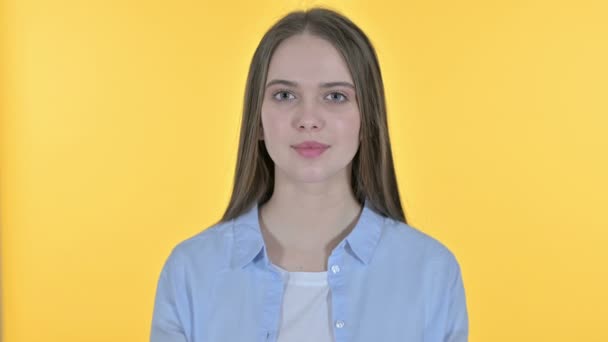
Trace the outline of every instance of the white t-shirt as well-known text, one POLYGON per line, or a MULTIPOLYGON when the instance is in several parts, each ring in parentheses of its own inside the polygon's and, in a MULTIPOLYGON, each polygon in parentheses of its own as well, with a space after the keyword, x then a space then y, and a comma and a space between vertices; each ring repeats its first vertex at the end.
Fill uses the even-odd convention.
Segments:
POLYGON ((327 272, 290 272, 276 265, 272 265, 280 271, 286 284, 281 311, 280 325, 277 342, 334 342, 333 327, 331 323, 331 295, 327 280, 327 272))

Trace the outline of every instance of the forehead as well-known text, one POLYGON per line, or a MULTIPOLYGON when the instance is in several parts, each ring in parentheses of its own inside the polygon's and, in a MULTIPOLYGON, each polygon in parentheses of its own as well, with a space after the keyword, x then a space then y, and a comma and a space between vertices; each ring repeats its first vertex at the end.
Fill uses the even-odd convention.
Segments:
POLYGON ((279 44, 272 56, 270 61, 267 79, 269 81, 275 78, 291 80, 301 83, 307 83, 314 85, 321 82, 348 81, 352 83, 352 79, 346 63, 342 55, 331 43, 324 39, 308 34, 299 34, 286 39, 279 44))

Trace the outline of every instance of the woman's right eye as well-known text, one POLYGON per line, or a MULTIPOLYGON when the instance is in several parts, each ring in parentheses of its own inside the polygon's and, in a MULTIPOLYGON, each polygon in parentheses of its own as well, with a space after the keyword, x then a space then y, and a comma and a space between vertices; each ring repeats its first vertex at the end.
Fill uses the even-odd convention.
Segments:
POLYGON ((276 92, 273 96, 273 98, 279 101, 283 101, 287 99, 292 99, 288 97, 291 96, 292 96, 293 99, 293 94, 289 93, 291 92, 283 91, 278 91, 280 92, 276 92))

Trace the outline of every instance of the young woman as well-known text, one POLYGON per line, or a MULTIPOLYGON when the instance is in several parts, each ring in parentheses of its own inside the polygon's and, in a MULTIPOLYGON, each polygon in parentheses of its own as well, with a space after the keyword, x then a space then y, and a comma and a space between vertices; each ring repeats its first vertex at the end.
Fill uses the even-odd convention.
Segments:
POLYGON ((277 22, 263 37, 253 57, 248 74, 234 186, 227 210, 219 222, 174 247, 162 269, 156 293, 151 334, 152 342, 261 342, 265 341, 358 342, 443 342, 468 341, 468 320, 464 288, 459 264, 451 251, 439 241, 407 224, 401 205, 392 159, 382 79, 374 48, 364 33, 346 17, 332 10, 316 8, 306 11, 292 12, 277 22))

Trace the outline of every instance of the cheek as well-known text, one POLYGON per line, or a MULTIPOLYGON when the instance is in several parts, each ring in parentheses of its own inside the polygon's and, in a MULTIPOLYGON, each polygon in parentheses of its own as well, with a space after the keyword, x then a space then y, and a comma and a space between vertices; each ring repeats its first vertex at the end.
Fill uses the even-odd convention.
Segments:
POLYGON ((360 122, 359 116, 357 112, 356 116, 355 114, 337 122, 336 125, 337 130, 342 137, 349 142, 358 143, 359 138, 360 122))
POLYGON ((287 116, 283 113, 275 108, 269 107, 265 108, 263 107, 261 116, 265 140, 268 142, 279 140, 281 140, 281 134, 284 134, 289 131, 283 126, 288 124, 287 120, 287 116))

